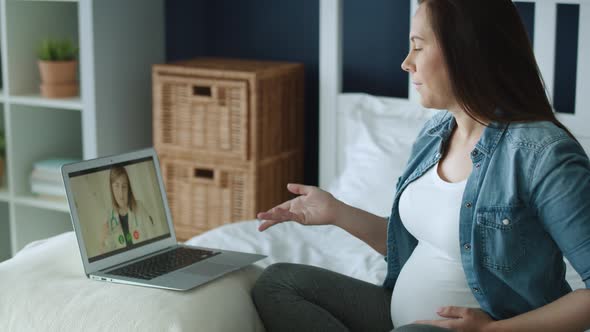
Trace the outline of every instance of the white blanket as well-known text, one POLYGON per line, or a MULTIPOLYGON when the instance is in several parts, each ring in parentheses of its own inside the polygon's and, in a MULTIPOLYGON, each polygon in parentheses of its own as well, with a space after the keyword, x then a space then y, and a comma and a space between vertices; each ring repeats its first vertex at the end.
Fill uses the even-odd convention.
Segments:
POLYGON ((92 281, 85 277, 76 241, 72 231, 52 238, 32 243, 11 259, 0 264, 0 319, 2 330, 15 331, 132 331, 265 331, 250 297, 250 290, 262 267, 280 261, 296 262, 322 266, 366 280, 379 283, 383 279, 385 264, 382 257, 360 241, 333 227, 304 227, 290 222, 276 226, 263 233, 257 231, 258 221, 249 221, 224 226, 192 239, 188 243, 205 246, 261 253, 270 256, 254 266, 235 272, 208 284, 188 292, 177 292, 92 281))
MULTIPOLYGON (((284 223, 273 227, 262 233, 257 231, 258 221, 247 221, 223 226, 189 240, 189 244, 265 254, 269 257, 252 266, 230 274, 222 278, 188 292, 178 292, 93 281, 85 278, 75 236, 70 232, 31 244, 11 259, 0 264, 0 319, 2 330, 15 331, 132 331, 265 331, 250 297, 250 290, 263 267, 275 262, 291 262, 316 265, 380 285, 385 275, 386 264, 381 256, 364 243, 338 228, 329 226, 306 227, 293 223, 284 223)), ((584 288, 579 276, 568 266, 568 280, 573 288, 584 288)))
POLYGON ((261 233, 257 229, 259 221, 246 221, 220 227, 186 242, 190 244, 259 253, 270 256, 256 264, 263 267, 278 262, 289 262, 307 264, 318 266, 363 280, 380 285, 384 280, 386 269, 386 264, 382 255, 371 249, 368 245, 339 228, 332 226, 303 226, 293 222, 282 223, 274 226, 261 233))
POLYGON ((10 260, 0 264, 0 319, 2 331, 265 331, 250 297, 250 290, 260 272, 258 267, 250 267, 230 274, 220 279, 188 292, 178 292, 92 281, 85 277, 74 234, 70 232, 47 240, 26 249, 10 260))

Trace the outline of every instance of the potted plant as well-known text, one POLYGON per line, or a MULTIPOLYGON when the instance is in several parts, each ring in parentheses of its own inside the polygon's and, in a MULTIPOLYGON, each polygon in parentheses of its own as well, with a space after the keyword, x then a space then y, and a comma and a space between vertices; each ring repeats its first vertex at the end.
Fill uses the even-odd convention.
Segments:
POLYGON ((42 96, 49 98, 60 98, 78 96, 79 86, 77 76, 77 58, 78 48, 73 45, 73 43, 67 40, 44 40, 39 48, 38 57, 38 62, 42 83, 40 87, 42 96))

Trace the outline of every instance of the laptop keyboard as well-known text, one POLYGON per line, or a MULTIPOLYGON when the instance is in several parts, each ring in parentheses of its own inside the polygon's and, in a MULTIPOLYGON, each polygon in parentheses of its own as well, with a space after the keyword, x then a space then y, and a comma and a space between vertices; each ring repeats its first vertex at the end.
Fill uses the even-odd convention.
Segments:
POLYGON ((219 252, 183 247, 180 247, 123 267, 107 273, 122 276, 149 280, 170 272, 183 268, 197 262, 219 254, 219 252))

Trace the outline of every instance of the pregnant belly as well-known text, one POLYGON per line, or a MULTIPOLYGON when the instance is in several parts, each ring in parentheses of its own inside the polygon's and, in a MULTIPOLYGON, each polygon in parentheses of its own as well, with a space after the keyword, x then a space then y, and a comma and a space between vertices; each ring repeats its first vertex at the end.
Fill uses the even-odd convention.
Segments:
POLYGON ((394 327, 410 324, 418 320, 429 320, 446 319, 437 315, 437 309, 444 306, 457 306, 479 308, 478 303, 467 284, 461 262, 453 260, 442 254, 435 248, 420 242, 409 259, 403 267, 397 280, 392 294, 391 307, 391 314, 394 327))

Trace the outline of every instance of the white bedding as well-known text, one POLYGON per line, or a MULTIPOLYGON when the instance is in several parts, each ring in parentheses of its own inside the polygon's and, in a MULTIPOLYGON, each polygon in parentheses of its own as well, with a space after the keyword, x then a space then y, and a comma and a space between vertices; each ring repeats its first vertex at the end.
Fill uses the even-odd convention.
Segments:
MULTIPOLYGON (((328 226, 305 227, 294 223, 279 224, 262 233, 257 230, 259 221, 251 220, 223 226, 189 240, 188 244, 265 254, 269 257, 252 266, 185 293, 92 281, 85 278, 74 234, 70 232, 31 244, 10 260, 0 263, 0 315, 1 329, 11 331, 110 331, 114 330, 171 331, 264 331, 263 327, 250 297, 250 290, 262 268, 276 262, 293 262, 319 266, 379 285, 385 277, 386 264, 382 257, 367 245, 339 228, 328 226)), ((374 213, 385 216, 389 211, 396 179, 400 174, 407 159, 413 138, 431 113, 404 102, 355 94, 344 98, 339 121, 348 133, 356 133, 355 138, 341 139, 345 144, 341 145, 339 179, 328 188, 332 193, 346 202, 374 213)), ((585 287, 580 277, 568 264, 567 278, 574 289, 585 287)))
POLYGON ((23 250, 13 258, 0 264, 0 319, 2 331, 264 331, 251 300, 249 291, 260 271, 256 266, 245 269, 186 293, 92 281, 84 276, 82 264, 73 232, 69 232, 38 243, 23 250))
POLYGON ((257 232, 258 221, 247 221, 221 227, 187 241, 191 244, 262 253, 270 256, 254 266, 244 269, 186 293, 91 281, 85 277, 74 234, 70 232, 29 245, 13 258, 0 264, 0 320, 3 330, 14 331, 112 331, 116 330, 131 331, 265 331, 252 302, 249 292, 262 267, 278 261, 298 262, 320 266, 354 276, 372 282, 380 283, 384 276, 385 264, 382 257, 362 242, 333 227, 305 227, 292 223, 278 225, 262 233, 257 232))
POLYGON ((262 267, 278 262, 288 262, 308 264, 325 268, 376 284, 381 284, 385 276, 386 264, 383 257, 363 242, 339 228, 331 226, 303 226, 293 222, 288 222, 276 225, 261 233, 257 229, 259 221, 247 221, 223 226, 191 239, 186 243, 203 246, 216 246, 226 249, 260 253, 270 256, 256 264, 262 267))
MULTIPOLYGON (((254 266, 238 271, 201 287, 185 293, 92 281, 84 276, 81 262, 74 234, 70 232, 29 245, 13 258, 0 264, 0 321, 3 329, 10 331, 109 331, 114 330, 173 331, 265 331, 251 300, 249 291, 263 267, 276 262, 294 262, 320 266, 370 282, 380 284, 384 277, 386 265, 382 256, 360 241, 338 228, 329 226, 306 227, 293 223, 284 223, 273 227, 262 233, 257 232, 258 221, 245 221, 221 227, 186 241, 190 244, 261 253, 270 256, 254 266)), ((583 282, 573 269, 568 268, 568 279, 574 288, 584 288, 583 282)))

